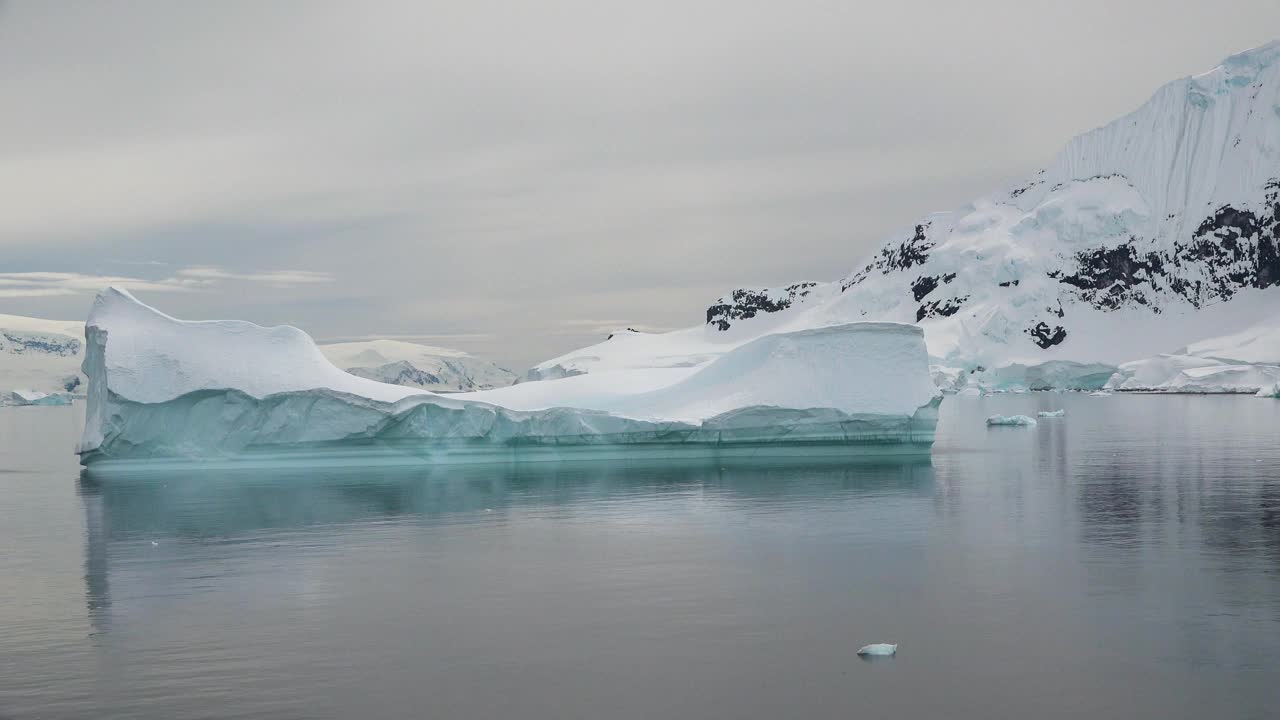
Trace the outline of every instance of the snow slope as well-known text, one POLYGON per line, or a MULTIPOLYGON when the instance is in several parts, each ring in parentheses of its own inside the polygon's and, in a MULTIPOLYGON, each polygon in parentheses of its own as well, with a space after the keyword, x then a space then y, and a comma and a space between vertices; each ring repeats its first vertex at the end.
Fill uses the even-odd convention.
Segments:
POLYGON ((510 385, 516 378, 515 374, 490 362, 473 356, 462 351, 388 339, 379 339, 370 341, 328 344, 320 345, 321 352, 334 364, 352 374, 380 382, 417 387, 437 392, 463 392, 489 389, 510 385))
POLYGON ((621 368, 697 366, 762 334, 874 319, 921 325, 940 378, 982 382, 982 373, 1018 365, 1028 369, 1056 361, 1054 375, 1082 388, 1093 384, 1104 369, 1276 319, 1280 292, 1280 41, 1229 57, 1210 72, 1168 83, 1133 113, 1072 139, 1044 169, 1011 188, 952 211, 929 215, 895 237, 845 278, 831 283, 799 283, 779 289, 741 288, 726 295, 707 308, 704 325, 661 335, 629 334, 543 362, 528 372, 529 379, 621 368))
POLYGON ((83 322, 49 320, 0 314, 0 391, 31 390, 46 393, 83 392, 79 370, 84 343, 83 322))
POLYGON ((598 377, 573 377, 479 392, 444 395, 358 377, 335 367, 305 333, 293 327, 263 327, 240 321, 181 321, 146 306, 121 289, 107 289, 96 298, 86 328, 85 375, 89 378, 86 426, 80 449, 83 463, 94 466, 151 461, 258 461, 449 462, 500 457, 545 459, 576 455, 627 457, 637 452, 704 455, 926 452, 932 441, 938 397, 930 379, 922 332, 914 326, 886 323, 860 323, 761 337, 699 369, 617 371, 603 385, 598 377))

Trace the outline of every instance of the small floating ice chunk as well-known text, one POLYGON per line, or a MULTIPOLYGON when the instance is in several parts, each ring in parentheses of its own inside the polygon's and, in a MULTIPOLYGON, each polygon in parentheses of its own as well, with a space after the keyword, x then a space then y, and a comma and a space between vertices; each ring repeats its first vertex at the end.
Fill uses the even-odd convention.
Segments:
POLYGON ((1052 411, 1040 411, 1036 414, 1041 418, 1059 418, 1065 416, 1065 408, 1052 411))
POLYGON ((994 415, 987 418, 986 423, 989 426, 1033 426, 1037 424, 1036 420, 1026 415, 1014 415, 1010 416, 998 415, 994 415))
POLYGON ((857 654, 861 656, 890 656, 895 655, 898 645, 894 644, 881 643, 867 645, 859 649, 857 654))
POLYGON ((1089 393, 1089 396, 1098 397, 1108 397, 1112 395, 1112 393, 1104 390, 1101 390, 1089 393))

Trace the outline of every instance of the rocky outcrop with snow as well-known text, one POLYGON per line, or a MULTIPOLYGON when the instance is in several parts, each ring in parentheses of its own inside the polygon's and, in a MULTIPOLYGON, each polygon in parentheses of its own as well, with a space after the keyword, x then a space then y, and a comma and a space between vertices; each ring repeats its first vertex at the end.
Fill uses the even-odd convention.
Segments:
POLYGON ((917 326, 889 323, 860 323, 763 335, 701 367, 626 369, 476 392, 444 395, 360 377, 336 368, 304 332, 292 327, 262 327, 242 321, 181 321, 146 306, 121 289, 107 289, 96 298, 88 321, 83 369, 88 381, 86 424, 80 447, 82 463, 98 469, 148 463, 283 462, 353 463, 448 462, 687 455, 717 458, 736 456, 927 453, 937 420, 938 394, 930 380, 923 334, 917 326))
POLYGON ((514 373, 491 362, 473 356, 462 351, 388 339, 378 340, 320 345, 320 350, 332 363, 354 375, 380 382, 421 388, 435 392, 466 392, 491 389, 509 385, 517 379, 514 373))
POLYGON ((1280 41, 1230 57, 1210 72, 1169 83, 1132 113, 1073 139, 1047 166, 1014 187, 960 208, 919 219, 840 281, 732 291, 707 308, 705 325, 671 333, 615 339, 539 364, 529 374, 592 372, 617 367, 699 365, 761 334, 865 320, 886 320, 923 326, 930 353, 945 382, 982 382, 983 374, 1014 368, 1032 384, 1057 377, 1094 388, 1119 364, 1188 346, 1201 339, 1275 320, 1280 303, 1280 41))

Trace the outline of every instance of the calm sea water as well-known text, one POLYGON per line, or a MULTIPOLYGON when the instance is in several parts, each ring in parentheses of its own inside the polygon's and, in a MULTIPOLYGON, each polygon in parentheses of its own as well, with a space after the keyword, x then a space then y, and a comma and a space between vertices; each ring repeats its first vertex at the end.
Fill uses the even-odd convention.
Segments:
POLYGON ((72 452, 83 408, 0 409, 0 718, 699 718, 996 717, 1275 718, 1280 705, 1280 403, 1250 398, 1035 395, 946 400, 933 462, 818 466, 572 465, 361 472, 179 474, 96 481, 81 476, 72 452), (1068 415, 1028 428, 985 428, 986 415, 1064 408, 1068 415), (897 658, 862 662, 856 648, 872 642, 900 642, 897 658))

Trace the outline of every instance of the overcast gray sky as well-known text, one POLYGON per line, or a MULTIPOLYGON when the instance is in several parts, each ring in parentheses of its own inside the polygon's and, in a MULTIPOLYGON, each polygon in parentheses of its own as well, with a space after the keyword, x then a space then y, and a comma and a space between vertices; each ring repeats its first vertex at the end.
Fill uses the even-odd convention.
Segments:
POLYGON ((517 369, 595 340, 617 324, 666 329, 699 323, 707 304, 732 287, 837 279, 892 233, 929 211, 953 208, 1042 166, 1068 138, 1137 107, 1163 82, 1211 68, 1228 54, 1280 37, 1280 2, 1265 0, 1203 2, 1137 1, 807 2, 543 0, 539 2, 32 2, 0 4, 0 312, 63 318, 83 317, 94 289, 113 277, 169 313, 190 319, 228 317, 298 325, 319 339, 402 335, 484 354, 517 369))

